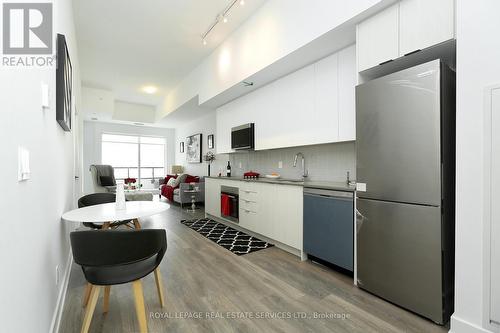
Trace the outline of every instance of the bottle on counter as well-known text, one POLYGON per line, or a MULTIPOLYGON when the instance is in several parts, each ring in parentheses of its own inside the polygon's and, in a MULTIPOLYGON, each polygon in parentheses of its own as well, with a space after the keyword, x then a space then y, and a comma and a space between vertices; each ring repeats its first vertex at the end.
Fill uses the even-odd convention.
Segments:
POLYGON ((228 161, 226 172, 226 176, 229 177, 231 177, 231 170, 230 161, 228 161))

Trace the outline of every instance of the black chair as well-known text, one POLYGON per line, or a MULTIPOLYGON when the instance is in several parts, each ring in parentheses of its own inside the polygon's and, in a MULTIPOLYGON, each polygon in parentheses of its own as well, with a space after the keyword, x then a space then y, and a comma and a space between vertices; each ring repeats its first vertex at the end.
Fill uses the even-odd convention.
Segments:
MULTIPOLYGON (((116 201, 116 195, 112 193, 95 193, 87 195, 81 197, 78 201, 78 207, 80 208, 90 206, 107 203, 112 203, 116 201)), ((89 222, 83 222, 84 226, 94 229, 101 229, 102 225, 97 224, 89 222)), ((131 221, 120 221, 111 223, 110 227, 117 227, 121 225, 129 223, 131 221)))
POLYGON ((142 286, 140 279, 154 271, 158 290, 161 299, 163 295, 159 270, 159 266, 167 248, 166 232, 162 229, 145 229, 131 231, 127 230, 85 231, 77 231, 70 234, 72 250, 75 262, 81 266, 85 277, 91 286, 89 300, 85 314, 81 332, 87 332, 91 321, 101 288, 105 285, 105 305, 106 313, 109 300, 109 289, 111 285, 121 284, 132 282, 137 316, 141 332, 147 332, 147 323, 142 286))

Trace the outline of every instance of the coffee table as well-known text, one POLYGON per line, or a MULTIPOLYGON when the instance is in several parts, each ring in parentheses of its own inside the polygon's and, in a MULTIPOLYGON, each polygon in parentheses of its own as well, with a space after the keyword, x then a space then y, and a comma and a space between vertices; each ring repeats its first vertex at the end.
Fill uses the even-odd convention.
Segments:
POLYGON ((125 190, 125 196, 128 201, 152 201, 153 199, 153 192, 152 192, 148 190, 136 189, 134 190, 125 190))

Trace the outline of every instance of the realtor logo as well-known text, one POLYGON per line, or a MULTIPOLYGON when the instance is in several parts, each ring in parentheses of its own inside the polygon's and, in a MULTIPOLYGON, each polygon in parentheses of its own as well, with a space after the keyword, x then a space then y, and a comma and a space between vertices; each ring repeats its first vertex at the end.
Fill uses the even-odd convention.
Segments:
POLYGON ((53 50, 52 17, 52 3, 3 3, 3 54, 15 55, 24 54, 52 54, 53 50))

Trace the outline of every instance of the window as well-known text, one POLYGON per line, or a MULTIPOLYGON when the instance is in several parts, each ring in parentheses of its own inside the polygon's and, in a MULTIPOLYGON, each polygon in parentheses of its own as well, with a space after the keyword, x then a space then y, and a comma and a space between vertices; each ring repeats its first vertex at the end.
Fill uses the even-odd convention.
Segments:
POLYGON ((112 134, 102 134, 102 163, 112 165, 115 170, 115 179, 122 180, 128 177, 137 178, 144 189, 153 188, 154 180, 165 176, 165 146, 166 142, 165 138, 157 137, 136 136, 112 134))

